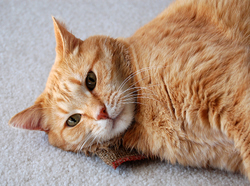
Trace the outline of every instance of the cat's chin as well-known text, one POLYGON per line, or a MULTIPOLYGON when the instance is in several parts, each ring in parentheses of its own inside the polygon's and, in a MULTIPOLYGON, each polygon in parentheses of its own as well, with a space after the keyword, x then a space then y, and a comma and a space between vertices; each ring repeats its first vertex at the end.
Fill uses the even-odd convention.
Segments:
POLYGON ((126 104, 123 108, 121 112, 116 116, 109 119, 102 120, 98 121, 98 125, 102 128, 100 133, 98 134, 102 141, 107 141, 115 137, 116 137, 125 132, 132 122, 134 115, 134 104, 126 104))

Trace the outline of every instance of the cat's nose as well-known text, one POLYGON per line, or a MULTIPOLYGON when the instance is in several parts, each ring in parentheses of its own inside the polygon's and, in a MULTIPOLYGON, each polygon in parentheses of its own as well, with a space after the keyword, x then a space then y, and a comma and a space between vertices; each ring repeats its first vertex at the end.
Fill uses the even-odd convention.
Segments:
POLYGON ((100 111, 99 115, 97 116, 97 120, 106 119, 110 119, 105 107, 103 107, 100 111))

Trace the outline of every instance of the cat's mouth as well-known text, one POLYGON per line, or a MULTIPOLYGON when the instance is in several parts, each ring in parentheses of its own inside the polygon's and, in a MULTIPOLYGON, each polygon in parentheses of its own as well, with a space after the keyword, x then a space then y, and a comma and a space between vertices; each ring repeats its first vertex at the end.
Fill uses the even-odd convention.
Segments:
POLYGON ((110 118, 112 121, 112 130, 114 130, 117 126, 120 120, 121 120, 121 116, 123 113, 124 109, 122 109, 116 117, 110 118))
POLYGON ((108 115, 109 116, 104 119, 102 119, 97 121, 99 125, 102 129, 102 132, 98 134, 101 138, 105 141, 109 140, 119 135, 127 130, 127 129, 130 125, 133 119, 134 113, 134 105, 132 104, 127 104, 125 105, 121 105, 118 107, 112 107, 108 105, 106 107, 106 111, 108 115))

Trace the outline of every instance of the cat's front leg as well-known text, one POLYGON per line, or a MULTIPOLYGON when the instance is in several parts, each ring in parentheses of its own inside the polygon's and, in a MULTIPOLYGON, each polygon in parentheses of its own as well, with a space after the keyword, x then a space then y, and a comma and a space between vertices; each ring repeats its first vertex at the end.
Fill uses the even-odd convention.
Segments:
POLYGON ((133 123, 133 124, 126 132, 123 138, 123 144, 125 148, 130 149, 136 149, 137 151, 146 155, 147 150, 145 149, 149 149, 147 147, 147 143, 146 138, 147 134, 145 129, 142 124, 137 123, 133 123))
POLYGON ((237 120, 230 125, 231 124, 226 125, 225 126, 224 130, 225 130, 229 137, 234 139, 235 147, 240 150, 240 154, 242 158, 243 162, 243 166, 244 166, 243 170, 241 170, 248 178, 250 181, 250 127, 248 123, 246 121, 242 120, 237 120))
MULTIPOLYGON (((169 121, 162 121, 158 122, 154 121, 145 121, 141 122, 135 122, 126 132, 123 138, 123 146, 128 149, 134 149, 145 156, 149 158, 160 158, 161 160, 165 160, 169 161, 173 164, 177 163, 178 158, 177 154, 181 154, 180 152, 180 148, 183 144, 181 146, 181 136, 178 132, 178 130, 173 129, 173 127, 169 125, 169 121)), ((183 162, 180 158, 179 162, 186 166, 188 163, 184 157, 183 162)))

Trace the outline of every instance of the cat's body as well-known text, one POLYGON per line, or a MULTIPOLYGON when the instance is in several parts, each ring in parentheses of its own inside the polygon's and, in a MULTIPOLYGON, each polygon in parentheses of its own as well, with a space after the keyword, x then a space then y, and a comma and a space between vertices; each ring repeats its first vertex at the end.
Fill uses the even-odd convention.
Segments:
MULTIPOLYGON (((137 87, 147 87, 147 89, 141 89, 139 93, 151 99, 140 99, 135 118, 136 125, 125 135, 125 144, 130 147, 134 147, 143 153, 169 160, 173 163, 177 161, 183 165, 220 167, 230 170, 240 170, 244 172, 239 149, 235 149, 234 145, 242 146, 238 141, 241 136, 238 132, 238 127, 244 127, 250 132, 249 124, 250 98, 250 55, 249 50, 250 38, 250 25, 244 30, 239 31, 237 25, 242 21, 238 18, 232 24, 229 19, 233 19, 225 12, 232 11, 238 12, 245 10, 236 7, 237 1, 199 1, 202 4, 184 1, 185 7, 175 6, 166 10, 154 20, 136 32, 128 41, 135 54, 135 72, 141 69, 150 69, 138 74, 135 81, 137 87), (211 21, 212 17, 220 18, 221 24, 226 24, 223 19, 235 26, 222 33, 221 28, 218 23, 211 21), (215 12, 215 4, 228 8, 220 10, 221 15, 215 12), (205 15, 214 11, 213 15, 205 15), (236 144, 232 139, 237 139, 236 144), (229 7, 235 9, 230 11, 229 7)), ((250 14, 248 14, 248 24, 249 20, 250 14)), ((246 141, 247 145, 250 141, 246 141)))
POLYGON ((250 83, 250 0, 237 1, 231 0, 187 0, 174 3, 155 19, 137 31, 132 37, 124 39, 114 39, 103 36, 96 36, 83 41, 76 38, 65 29, 61 24, 54 20, 57 45, 57 57, 44 92, 37 100, 35 105, 13 117, 10 123, 14 126, 31 129, 45 130, 48 134, 50 143, 65 150, 77 151, 87 149, 91 146, 108 141, 125 132, 123 140, 124 146, 128 148, 134 148, 146 155, 186 165, 201 167, 211 166, 232 171, 239 171, 246 175, 250 176, 250 123, 250 83), (81 120, 73 127, 68 125, 68 118, 77 113, 81 114, 81 120), (92 87, 85 84, 93 71, 97 79, 92 87))
MULTIPOLYGON (((204 15, 206 5, 200 6, 192 3, 189 10, 186 6, 171 14, 167 10, 150 23, 139 30, 129 41, 136 54, 135 71, 149 67, 153 68, 137 75, 138 87, 148 87, 138 93, 148 95, 152 99, 139 99, 138 112, 135 117, 136 124, 133 129, 126 134, 124 143, 131 147, 135 147, 144 153, 170 160, 173 163, 178 162, 185 165, 200 166, 210 166, 224 168, 235 171, 243 168, 239 150, 235 150, 233 139, 227 129, 234 126, 237 121, 248 122, 248 108, 243 108, 250 99, 248 82, 250 82, 249 45, 242 44, 243 38, 232 39, 232 36, 224 34, 217 25, 204 15), (242 121, 242 114, 246 121, 242 121)), ((211 1, 206 3, 212 5, 211 1)))

